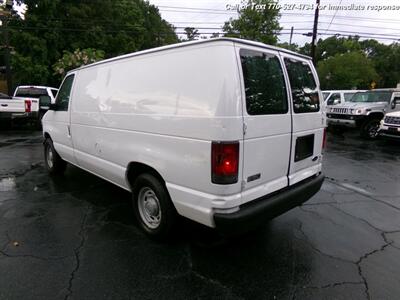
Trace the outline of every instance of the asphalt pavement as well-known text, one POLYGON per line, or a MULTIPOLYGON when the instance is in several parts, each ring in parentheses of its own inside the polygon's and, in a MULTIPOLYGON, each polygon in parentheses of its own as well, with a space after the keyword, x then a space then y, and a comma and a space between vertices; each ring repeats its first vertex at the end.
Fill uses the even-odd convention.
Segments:
POLYGON ((181 229, 174 241, 164 244, 151 241, 139 230, 134 220, 130 200, 130 194, 111 184, 75 167, 69 166, 64 177, 53 179, 44 170, 41 132, 25 130, 0 131, 0 299, 270 299, 399 299, 400 292, 400 144, 363 141, 356 134, 329 135, 324 158, 324 172, 327 178, 320 192, 305 204, 265 224, 262 229, 244 236, 227 239, 219 237, 215 232, 188 221, 182 221, 181 229))

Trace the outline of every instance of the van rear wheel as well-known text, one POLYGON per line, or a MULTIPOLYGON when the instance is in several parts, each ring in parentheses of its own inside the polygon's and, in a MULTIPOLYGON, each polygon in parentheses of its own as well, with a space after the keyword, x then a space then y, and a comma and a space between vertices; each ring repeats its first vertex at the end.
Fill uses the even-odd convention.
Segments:
POLYGON ((133 187, 133 206, 135 214, 140 226, 144 231, 148 235, 152 238, 158 240, 166 240, 171 237, 178 217, 167 190, 164 183, 154 176, 150 174, 141 174, 136 180, 133 187))
POLYGON ((65 171, 67 163, 61 158, 54 148, 52 140, 49 138, 47 138, 44 143, 44 151, 45 165, 48 172, 52 175, 62 175, 65 171))

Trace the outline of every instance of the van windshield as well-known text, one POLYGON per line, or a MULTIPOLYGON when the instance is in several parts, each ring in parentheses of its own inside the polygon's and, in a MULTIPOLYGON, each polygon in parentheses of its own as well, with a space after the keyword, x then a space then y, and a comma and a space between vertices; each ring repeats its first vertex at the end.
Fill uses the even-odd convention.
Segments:
POLYGON ((384 102, 389 103, 392 96, 392 92, 388 91, 372 91, 368 92, 363 92, 357 93, 348 101, 353 102, 363 103, 372 102, 384 102))

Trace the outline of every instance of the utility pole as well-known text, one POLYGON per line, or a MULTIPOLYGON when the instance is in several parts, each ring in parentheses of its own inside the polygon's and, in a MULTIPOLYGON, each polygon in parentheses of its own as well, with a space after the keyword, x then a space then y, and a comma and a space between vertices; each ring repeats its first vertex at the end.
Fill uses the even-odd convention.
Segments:
POLYGON ((292 45, 292 41, 294 29, 293 25, 291 28, 290 38, 289 45, 291 46, 292 45))
POLYGON ((7 27, 8 20, 5 20, 3 24, 4 28, 5 49, 4 47, 5 54, 6 75, 7 85, 8 95, 12 95, 12 87, 13 89, 12 80, 11 65, 10 52, 9 33, 9 31, 7 27))
POLYGON ((315 11, 314 24, 312 36, 311 52, 311 56, 313 60, 314 66, 316 63, 316 46, 317 38, 318 24, 319 12, 320 0, 316 0, 316 7, 315 11))
POLYGON ((11 95, 13 86, 12 83, 11 62, 10 55, 10 49, 9 32, 8 27, 9 17, 11 13, 13 2, 12 0, 7 0, 6 3, 5 10, 0 11, 0 17, 2 24, 2 30, 4 38, 4 43, 3 48, 5 52, 4 53, 4 57, 6 68, 6 69, 7 91, 9 95, 11 95))

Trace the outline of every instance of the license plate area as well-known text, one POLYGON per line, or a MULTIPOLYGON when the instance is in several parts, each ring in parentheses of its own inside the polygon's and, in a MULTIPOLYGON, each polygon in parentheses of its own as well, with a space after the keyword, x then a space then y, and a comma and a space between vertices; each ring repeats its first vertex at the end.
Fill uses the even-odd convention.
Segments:
POLYGON ((397 132, 398 131, 397 128, 391 127, 389 127, 388 130, 390 132, 397 132))
POLYGON ((297 138, 296 140, 295 155, 294 161, 297 162, 313 156, 314 144, 314 134, 303 136, 297 138))

